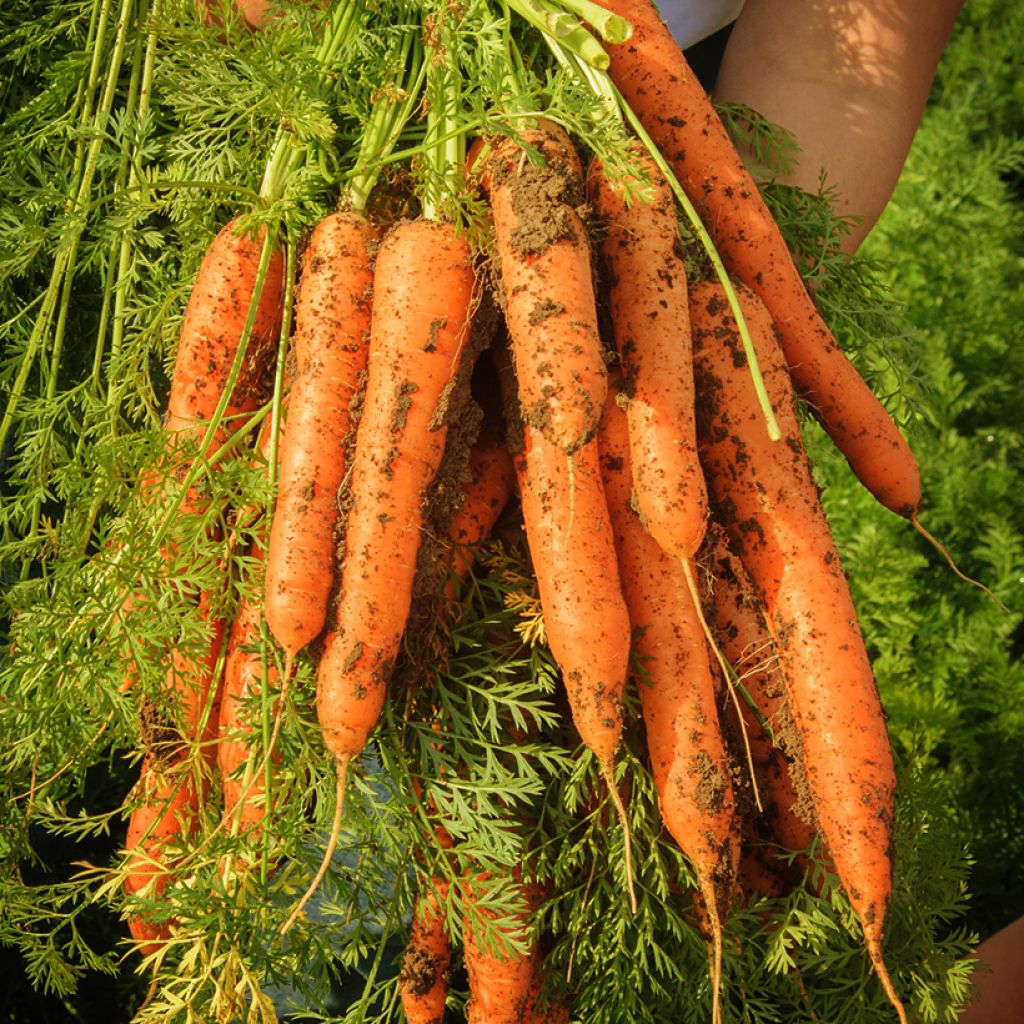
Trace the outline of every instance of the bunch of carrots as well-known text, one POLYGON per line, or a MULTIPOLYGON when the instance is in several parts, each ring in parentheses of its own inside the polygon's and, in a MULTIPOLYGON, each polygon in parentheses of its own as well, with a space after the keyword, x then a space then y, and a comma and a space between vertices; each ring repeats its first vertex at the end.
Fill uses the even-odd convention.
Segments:
MULTIPOLYGON (((764 855, 764 840, 798 852, 820 842, 862 927, 867 953, 900 1021, 907 1018, 882 956, 890 889, 895 779, 884 716, 848 589, 801 441, 796 404, 805 403, 879 502, 916 525, 922 497, 916 462, 896 426, 838 346, 819 314, 741 158, 650 0, 606 0, 605 9, 629 29, 608 45, 608 74, 638 135, 632 178, 613 173, 596 154, 587 167, 566 131, 543 118, 471 144, 452 130, 437 53, 457 41, 451 25, 425 31, 428 147, 436 173, 420 198, 421 217, 389 223, 366 212, 370 184, 352 185, 305 241, 291 325, 280 239, 223 228, 200 268, 183 325, 166 421, 168 465, 186 513, 195 476, 179 453, 191 441, 213 471, 226 437, 214 425, 259 409, 283 321, 291 371, 280 438, 267 429, 260 458, 276 481, 276 507, 250 557, 264 596, 239 608, 231 624, 209 618, 208 649, 176 666, 167 684, 174 725, 147 754, 129 830, 130 888, 157 898, 175 872, 175 850, 192 829, 204 788, 219 778, 225 829, 273 829, 274 808, 265 791, 292 677, 304 650, 316 661, 317 715, 338 788, 333 835, 321 868, 283 927, 289 929, 327 870, 343 816, 348 768, 372 739, 406 635, 427 533, 448 554, 436 583, 450 605, 478 547, 517 498, 551 651, 560 671, 575 728, 597 763, 626 835, 627 879, 632 879, 626 805, 615 771, 627 684, 637 686, 664 825, 694 867, 711 971, 711 1021, 719 1022, 724 922, 744 891, 778 893, 793 882, 787 860, 764 855), (269 748, 252 764, 247 711, 261 687, 273 688, 276 715, 269 748), (688 202, 710 234, 710 256, 685 252, 678 204, 688 202), (478 196, 480 248, 450 216, 452 196, 470 190, 478 196), (470 374, 487 362, 501 388, 470 398, 470 374), (441 515, 435 507, 442 465, 462 492, 441 515), (474 415, 490 426, 500 405, 505 428, 472 438, 474 415), (265 627, 284 656, 279 674, 261 639, 265 627), (205 753, 198 767, 181 754, 191 743, 205 753), (224 643, 222 678, 212 675, 224 643)), ((568 1006, 539 1000, 540 954, 495 953, 475 941, 471 913, 462 929, 473 1022, 567 1020, 568 1006)), ((441 910, 448 882, 424 880, 401 982, 406 1019, 426 1023, 443 1018, 452 938, 441 910)), ((153 951, 174 932, 168 916, 129 921, 143 951, 153 951)), ((544 892, 512 877, 523 892, 523 930, 531 935, 544 892)))

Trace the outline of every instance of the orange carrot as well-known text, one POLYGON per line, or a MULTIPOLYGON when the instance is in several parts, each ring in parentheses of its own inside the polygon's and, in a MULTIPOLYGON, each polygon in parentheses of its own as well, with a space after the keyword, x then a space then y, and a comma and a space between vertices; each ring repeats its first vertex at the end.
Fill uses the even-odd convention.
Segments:
POLYGON ((451 522, 448 533, 451 549, 449 576, 445 586, 445 600, 450 602, 455 600, 457 584, 464 579, 472 565, 476 548, 489 537, 494 526, 515 490, 515 470, 510 453, 504 443, 494 440, 483 440, 474 445, 470 451, 469 464, 472 479, 466 486, 463 501, 451 522))
POLYGON ((728 898, 736 874, 739 852, 739 829, 731 780, 731 761, 724 745, 717 708, 718 688, 703 627, 682 563, 666 554, 646 530, 631 505, 632 484, 627 416, 610 394, 599 431, 602 477, 611 517, 622 584, 633 631, 633 651, 643 663, 637 685, 647 729, 647 743, 664 823, 696 870, 711 935, 712 975, 712 1021, 719 1021, 722 942, 721 920, 728 908, 728 898))
POLYGON ((604 6, 633 23, 634 31, 628 42, 608 46, 611 77, 669 164, 704 221, 727 268, 760 296, 773 317, 794 383, 861 480, 882 504, 903 517, 916 518, 922 496, 916 461, 896 425, 841 350, 811 300, 779 230, 709 100, 651 0, 609 0, 604 6))
POLYGON ((468 975, 470 995, 466 1008, 467 1024, 521 1024, 530 1008, 532 984, 540 965, 540 954, 535 938, 531 933, 528 951, 523 954, 502 948, 502 944, 533 930, 533 918, 540 901, 535 887, 523 885, 515 872, 508 880, 508 885, 517 887, 523 898, 523 910, 507 924, 492 924, 489 930, 494 942, 486 946, 483 940, 483 920, 495 921, 495 915, 477 903, 476 892, 477 884, 470 882, 465 893, 466 913, 463 924, 464 961, 468 975))
MULTIPOLYGON (((200 796, 191 767, 184 760, 164 766, 151 754, 144 758, 138 787, 142 795, 142 801, 129 818, 126 845, 128 856, 125 890, 133 895, 144 891, 149 898, 160 897, 172 878, 173 863, 168 859, 168 845, 182 842, 196 830, 200 796)), ((133 937, 141 943, 140 950, 145 955, 156 951, 170 933, 169 924, 156 924, 143 915, 134 915, 127 921, 133 937)))
POLYGON ((633 482, 637 509, 646 527, 664 551, 676 558, 692 558, 701 544, 707 515, 706 487, 697 457, 691 346, 685 269, 673 195, 651 159, 642 160, 652 194, 627 206, 621 185, 607 180, 601 160, 593 160, 588 178, 589 194, 604 231, 601 249, 607 276, 607 297, 610 319, 623 370, 633 482))
MULTIPOLYGON (((262 232, 255 238, 237 234, 237 221, 231 220, 213 239, 201 263, 182 322, 164 427, 169 432, 188 431, 194 433, 211 419, 226 387, 243 332, 257 277, 264 237, 262 232)), ((280 328, 284 281, 283 261, 279 250, 273 251, 242 366, 225 413, 225 420, 256 409, 263 397, 265 378, 280 328)))
POLYGON ((364 374, 369 331, 372 282, 372 251, 377 232, 361 214, 330 214, 316 226, 305 253, 295 317, 294 349, 297 375, 289 395, 288 421, 280 447, 281 471, 267 557, 265 613, 270 630, 287 655, 289 670, 296 654, 322 632, 326 620, 328 599, 334 582, 335 532, 339 514, 338 496, 347 467, 346 448, 353 423, 353 404, 359 393, 364 374))
POLYGON ((884 965, 881 948, 884 919, 891 891, 891 856, 895 777, 885 720, 850 594, 801 443, 790 382, 767 309, 748 290, 740 288, 740 298, 783 435, 781 443, 768 440, 736 328, 719 285, 708 282, 690 288, 701 455, 711 492, 734 547, 756 585, 779 656, 788 702, 801 738, 804 766, 818 822, 841 882, 860 921, 875 969, 902 1022, 906 1017, 884 965))
POLYGON ((474 278, 470 245, 449 225, 426 220, 401 224, 386 237, 377 257, 367 391, 356 438, 341 587, 334 627, 328 637, 318 671, 317 707, 325 744, 342 768, 363 748, 383 704, 386 681, 396 658, 409 612, 422 518, 421 503, 443 455, 446 435, 444 398, 457 370, 463 344, 467 338, 474 299, 474 278))
MULTIPOLYGON (((724 529, 712 522, 707 555, 716 633, 720 648, 737 673, 758 714, 745 703, 740 704, 763 808, 756 821, 758 835, 787 851, 805 851, 816 837, 812 808, 799 795, 807 792, 799 761, 799 751, 791 748, 797 741, 790 733, 792 719, 785 702, 784 686, 774 645, 766 627, 763 606, 741 561, 731 551, 724 529), (767 732, 761 722, 766 722, 772 733, 767 732)), ((789 874, 779 859, 768 856, 761 867, 778 876, 789 874)), ((743 851, 741 870, 756 870, 749 848, 743 851)))
POLYGON ((549 647, 562 673, 577 730, 606 773, 612 764, 622 729, 621 699, 626 679, 630 640, 629 618, 621 589, 608 510, 601 482, 596 439, 589 442, 574 454, 574 472, 562 451, 529 424, 524 424, 524 449, 516 461, 526 534, 541 601, 549 647))
MULTIPOLYGON (((258 723, 251 720, 246 704, 264 688, 264 661, 260 654, 260 630, 262 610, 258 600, 244 600, 240 604, 229 635, 219 720, 218 764, 224 800, 223 821, 232 828, 237 820, 241 832, 261 825, 267 815, 264 799, 264 779, 255 776, 246 784, 239 772, 249 759, 251 748, 245 737, 260 729, 258 723)), ((278 671, 269 659, 266 664, 266 684, 273 689, 278 681, 278 671)))
POLYGON ((401 1000, 407 1024, 441 1024, 450 981, 451 946, 444 924, 444 917, 441 907, 447 891, 447 883, 438 881, 436 891, 428 890, 420 893, 413 910, 413 918, 409 941, 405 951, 399 981, 401 1000))
POLYGON ((519 385, 522 417, 565 454, 573 454, 594 435, 607 389, 607 373, 598 330, 587 233, 576 210, 584 202, 579 159, 567 136, 553 125, 546 124, 523 137, 545 156, 545 164, 539 167, 530 162, 523 148, 508 139, 500 143, 485 164, 483 182, 489 196, 506 318, 519 385))

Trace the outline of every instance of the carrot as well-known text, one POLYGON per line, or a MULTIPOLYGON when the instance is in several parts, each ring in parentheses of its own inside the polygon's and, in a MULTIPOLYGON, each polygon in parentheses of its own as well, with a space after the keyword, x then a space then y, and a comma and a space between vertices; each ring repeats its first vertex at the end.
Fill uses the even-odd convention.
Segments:
POLYGON ((819 825, 842 885, 863 928, 867 949, 881 982, 903 1022, 906 1015, 885 968, 881 948, 884 919, 891 892, 891 856, 895 776, 884 716, 850 594, 801 442, 791 385, 767 309, 746 289, 740 289, 740 298, 783 435, 782 443, 768 441, 734 322, 719 285, 708 282, 690 288, 700 451, 711 492, 730 539, 757 588, 779 656, 788 701, 802 745, 803 763, 819 825))
POLYGON ((165 688, 175 702, 183 736, 190 741, 200 743, 204 757, 210 763, 216 756, 215 745, 220 703, 220 680, 215 677, 215 671, 220 654, 226 628, 223 618, 213 617, 210 592, 202 591, 197 608, 206 628, 206 642, 195 651, 177 648, 171 652, 171 661, 165 688))
MULTIPOLYGON (((263 231, 255 238, 237 233, 237 220, 232 220, 214 237, 202 261, 184 314, 163 428, 169 432, 187 431, 194 433, 210 421, 229 382, 232 365, 239 347, 256 283, 264 239, 263 231)), ((280 328, 284 283, 283 258, 277 248, 272 253, 243 362, 225 412, 226 420, 257 408, 263 396, 265 378, 280 328)), ((217 436, 223 441, 223 430, 217 436)))
POLYGON ((501 141, 487 160, 477 160, 472 169, 483 163, 483 183, 489 197, 506 319, 519 386, 522 417, 565 454, 573 454, 589 441, 597 427, 607 387, 607 372, 599 336, 586 230, 576 210, 584 201, 579 159, 566 135, 549 123, 523 134, 523 138, 546 158, 543 167, 532 164, 521 146, 510 140, 501 141))
MULTIPOLYGON (((126 842, 127 868, 124 885, 127 892, 133 894, 144 893, 151 898, 158 898, 165 890, 172 877, 173 864, 169 862, 168 847, 181 842, 196 830, 200 795, 194 774, 187 762, 179 761, 168 766, 162 764, 152 754, 147 754, 143 761, 138 787, 143 799, 129 819, 126 842)), ((141 914, 128 918, 130 934, 140 943, 139 950, 145 955, 155 952, 170 933, 170 923, 157 924, 141 914)))
MULTIPOLYGON (((785 702, 784 687, 773 642, 766 629, 763 606, 740 559, 731 551, 725 530, 713 522, 708 535, 707 563, 711 578, 710 595, 719 645, 757 709, 757 713, 746 703, 740 704, 763 808, 755 823, 758 835, 787 851, 804 851, 813 843, 816 833, 807 785, 800 768, 799 741, 792 733, 792 717, 785 702)), ((790 873, 780 859, 767 854, 761 864, 754 863, 758 858, 748 846, 742 853, 741 872, 750 876, 763 873, 775 874, 777 881, 790 873)))
POLYGON ((475 556, 475 549, 489 537, 494 526, 515 490, 515 468, 510 454, 505 444, 496 440, 481 440, 470 449, 469 468, 472 478, 466 486, 463 500, 449 527, 448 535, 451 548, 448 580, 445 585, 445 598, 448 603, 455 601, 457 587, 470 570, 475 556))
MULTIPOLYGON (((237 826, 243 832, 262 825, 267 816, 263 780, 258 774, 246 781, 238 773, 248 761, 251 749, 245 738, 260 727, 252 720, 245 704, 264 688, 264 663, 259 650, 262 609, 258 601, 242 600, 229 634, 219 721, 218 764, 224 801, 222 819, 229 828, 237 826)), ((266 665, 266 685, 273 688, 279 679, 276 667, 268 661, 266 665)))
POLYGON ((665 552, 677 558, 693 558, 703 538, 707 513, 706 487, 697 457, 692 364, 686 277, 673 195, 668 185, 649 157, 642 160, 652 194, 627 206, 622 185, 609 181, 599 158, 592 162, 588 178, 588 193, 604 231, 601 250, 606 271, 609 316, 623 371, 635 502, 643 523, 665 552))
POLYGON ((633 633, 633 651, 642 663, 637 684, 647 730, 647 744, 664 824, 695 868, 711 934, 712 980, 712 1021, 719 1022, 723 916, 726 912, 739 858, 739 829, 731 780, 732 765, 723 740, 717 707, 718 688, 704 631, 682 563, 664 552, 632 508, 631 443, 626 415, 610 394, 599 431, 602 478, 612 522, 619 569, 633 633))
POLYGON ((436 891, 429 890, 420 893, 413 910, 413 918, 409 941, 405 951, 399 981, 400 996, 407 1024, 441 1024, 450 981, 451 946, 444 925, 444 917, 441 907, 447 893, 447 883, 439 882, 436 891))
POLYGON ((286 677, 290 675, 295 655, 324 630, 329 594, 334 582, 334 535, 339 515, 338 496, 347 467, 346 448, 353 425, 353 408, 363 381, 370 324, 370 304, 375 230, 362 215, 337 213, 322 219, 314 230, 304 256, 300 290, 296 306, 294 343, 296 378, 290 392, 288 422, 282 438, 280 479, 267 556, 265 613, 271 633, 287 654, 286 677))
POLYGON ((902 516, 915 519, 921 503, 921 486, 916 461, 900 431, 841 350, 811 300, 779 230, 709 100, 651 0, 610 0, 603 6, 632 22, 635 31, 627 42, 607 46, 611 62, 609 74, 675 172, 676 177, 700 213, 727 268, 761 298, 773 317, 794 383, 859 478, 883 505, 902 516))
POLYGON ((536 887, 524 886, 515 872, 510 874, 508 885, 518 888, 523 900, 523 910, 507 923, 495 924, 495 914, 480 905, 477 893, 480 883, 468 882, 465 894, 466 913, 463 923, 464 961, 468 976, 470 995, 466 1008, 467 1024, 521 1024, 530 1008, 532 983, 540 965, 540 955, 533 929, 533 917, 540 903, 536 887), (523 932, 531 933, 527 952, 519 953, 505 947, 513 938, 521 936, 523 932), (482 938, 484 920, 489 920, 492 943, 485 945, 482 938))
POLYGON ((345 557, 336 617, 318 669, 317 707, 325 745, 341 765, 362 750, 382 708, 386 681, 397 655, 409 610, 422 519, 421 502, 442 458, 446 436, 444 396, 454 378, 468 332, 474 297, 474 278, 470 245, 448 225, 428 220, 400 224, 385 238, 376 263, 368 380, 363 414, 358 427, 345 540, 345 557))

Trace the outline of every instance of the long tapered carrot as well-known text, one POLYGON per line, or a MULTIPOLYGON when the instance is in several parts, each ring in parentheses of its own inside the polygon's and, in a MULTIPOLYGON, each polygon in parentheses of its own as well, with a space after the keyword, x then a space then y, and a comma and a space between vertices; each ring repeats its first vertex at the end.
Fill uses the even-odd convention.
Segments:
POLYGON ((577 211, 584 199, 579 159, 567 136, 553 125, 545 124, 523 135, 546 159, 542 167, 531 163, 523 149, 511 140, 502 141, 486 161, 483 177, 492 215, 506 322, 519 384, 522 417, 567 455, 573 453, 594 436, 607 388, 607 372, 598 329, 587 233, 577 211))
POLYGON ((718 687, 704 630, 682 564, 664 552, 632 508, 631 442, 626 415, 610 394, 599 431, 602 478, 610 512, 621 579, 633 633, 633 649, 643 665, 638 686, 646 726, 651 765, 665 826, 695 867, 711 933, 712 979, 712 1021, 720 1021, 722 924, 739 859, 739 828, 731 779, 732 764, 724 743, 717 707, 718 687))
POLYGON ((706 488, 697 456, 692 361, 685 267, 673 195, 651 160, 641 162, 650 179, 648 198, 627 205, 622 184, 607 179, 601 160, 594 159, 588 177, 588 192, 603 229, 601 251, 607 276, 606 289, 610 322, 622 365, 629 431, 630 457, 637 509, 647 528, 666 553, 678 558, 693 558, 704 536, 707 513, 706 488))
POLYGON ((335 213, 318 222, 305 253, 292 342, 296 363, 296 377, 289 396, 288 422, 280 446, 281 471, 267 557, 265 613, 270 630, 291 663, 297 653, 324 630, 329 594, 334 584, 335 532, 339 516, 339 492, 348 464, 346 451, 353 425, 353 405, 361 389, 367 358, 373 266, 372 252, 378 232, 358 213, 335 213))
POLYGON ((811 300, 777 226, 707 96, 651 0, 608 0, 603 6, 629 20, 635 29, 629 41, 608 46, 612 79, 670 165, 702 217, 727 268, 759 296, 772 314, 794 383, 859 478, 881 503, 901 516, 916 519, 922 496, 917 464, 899 429, 841 350, 811 300))
POLYGON ((804 767, 819 825, 840 880, 861 923, 869 954, 884 988, 902 1020, 906 1015, 886 970, 881 949, 883 926, 891 891, 895 775, 884 715, 840 560, 823 513, 799 433, 791 384, 767 309, 748 289, 740 288, 740 298, 784 438, 780 444, 767 439, 746 370, 746 359, 720 286, 707 281, 690 289, 701 456, 714 500, 734 546, 764 602, 768 625, 776 644, 790 708, 801 739, 804 767))
POLYGON ((393 666, 408 616, 422 520, 421 501, 439 465, 446 439, 444 396, 457 371, 461 352, 467 339, 474 300, 474 277, 470 244, 449 224, 418 220, 397 226, 385 239, 377 257, 366 397, 357 433, 345 541, 345 559, 335 621, 327 639, 317 676, 317 707, 325 745, 341 763, 361 752, 382 708, 386 681, 393 666))

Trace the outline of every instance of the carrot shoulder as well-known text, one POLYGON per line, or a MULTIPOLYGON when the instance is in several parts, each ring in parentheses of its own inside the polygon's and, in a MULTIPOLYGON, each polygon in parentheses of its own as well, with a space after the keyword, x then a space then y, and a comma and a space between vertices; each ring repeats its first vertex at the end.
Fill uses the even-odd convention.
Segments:
POLYGON ((297 375, 289 396, 288 420, 280 445, 280 480, 267 557, 265 614, 272 634, 291 659, 324 629, 330 592, 334 583, 335 531, 339 516, 338 494, 347 468, 346 450, 353 424, 353 405, 363 384, 370 320, 373 263, 371 252, 377 233, 363 216, 352 213, 334 213, 317 223, 304 256, 300 291, 296 307, 293 345, 297 375))
POLYGON ((707 513, 706 488, 697 456, 692 361, 686 277, 674 200, 666 181, 649 158, 642 163, 650 179, 648 198, 626 204, 622 185, 606 178, 601 160, 594 159, 588 177, 588 191, 602 230, 601 249, 610 324, 623 371, 633 481, 637 509, 646 527, 664 551, 677 558, 693 558, 704 536, 707 513))
POLYGON ((341 762, 361 752, 383 706, 386 682, 396 658, 410 609, 414 571, 421 538, 421 504, 443 456, 446 436, 444 398, 456 373, 469 330, 474 300, 474 277, 470 245, 450 225, 419 220, 398 226, 385 239, 377 256, 366 397, 355 444, 341 586, 336 615, 317 673, 317 706, 325 746, 341 762))
POLYGON ((881 953, 883 924, 891 892, 895 775, 884 715, 845 576, 820 503, 800 437, 790 382, 767 310, 747 289, 740 289, 740 298, 784 439, 776 443, 767 438, 736 328, 719 286, 708 281, 691 290, 701 456, 715 502, 733 544, 764 602, 769 629, 775 640, 789 704, 802 744, 804 768, 819 825, 841 882, 860 921, 876 972, 902 1020, 905 1013, 886 972, 881 953))
POLYGON ((671 166, 704 221, 727 268, 760 296, 773 317, 794 383, 866 487, 889 509, 908 518, 916 515, 922 496, 916 461, 896 425, 841 350, 811 300, 779 230, 709 100, 651 0, 609 0, 604 6, 633 23, 634 33, 627 42, 609 46, 610 75, 671 166))

